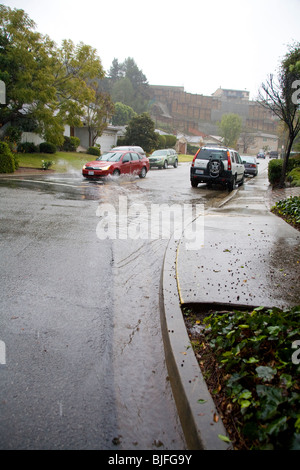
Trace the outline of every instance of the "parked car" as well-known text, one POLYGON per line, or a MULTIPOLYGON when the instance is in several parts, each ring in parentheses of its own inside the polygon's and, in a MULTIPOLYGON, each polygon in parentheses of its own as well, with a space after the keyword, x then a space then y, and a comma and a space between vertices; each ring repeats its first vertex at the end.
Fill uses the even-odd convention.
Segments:
POLYGON ((198 183, 204 182, 210 186, 214 183, 220 183, 227 186, 229 190, 232 190, 236 184, 241 185, 244 183, 244 167, 240 155, 233 149, 218 147, 202 147, 197 152, 193 160, 190 170, 190 179, 192 187, 197 187, 198 183))
POLYGON ((245 173, 245 175, 250 175, 257 176, 258 172, 258 162, 257 162, 255 157, 251 156, 242 156, 242 160, 244 165, 245 173))
POLYGON ((160 149, 162 150, 157 150, 155 151, 149 156, 150 168, 155 167, 161 168, 165 168, 166 169, 169 165, 173 165, 176 169, 178 165, 178 156, 175 150, 173 149, 160 149))
POLYGON ((278 156, 278 152, 276 151, 270 151, 269 154, 269 158, 276 158, 277 160, 278 156))
POLYGON ((146 157, 146 154, 142 147, 138 146, 119 146, 111 149, 111 150, 130 151, 136 152, 146 157))
POLYGON ((261 152, 260 151, 257 155, 257 158, 261 158, 265 159, 265 153, 261 152))
POLYGON ((85 178, 92 179, 96 179, 106 177, 110 175, 117 176, 128 174, 136 174, 141 178, 145 177, 150 168, 149 159, 136 152, 130 152, 122 150, 115 150, 106 153, 96 159, 85 164, 82 169, 82 174, 85 178))

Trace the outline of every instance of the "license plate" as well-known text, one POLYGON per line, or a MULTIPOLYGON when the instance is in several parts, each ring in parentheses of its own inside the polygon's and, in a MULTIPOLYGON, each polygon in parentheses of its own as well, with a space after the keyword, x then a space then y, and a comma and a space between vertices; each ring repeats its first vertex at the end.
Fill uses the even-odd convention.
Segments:
POLYGON ((204 172, 204 170, 200 170, 198 169, 194 172, 197 174, 203 174, 204 172))
POLYGON ((94 175, 94 171, 88 171, 88 175, 94 175))

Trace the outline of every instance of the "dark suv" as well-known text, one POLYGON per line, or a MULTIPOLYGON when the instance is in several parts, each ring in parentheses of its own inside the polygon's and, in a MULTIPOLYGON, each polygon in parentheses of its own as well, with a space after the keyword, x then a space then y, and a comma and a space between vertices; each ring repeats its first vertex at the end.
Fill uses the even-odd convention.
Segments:
POLYGON ((198 183, 204 182, 210 186, 214 183, 220 183, 226 185, 230 191, 232 190, 236 184, 241 185, 244 183, 244 166, 240 156, 234 149, 215 147, 203 147, 199 149, 194 158, 190 170, 190 179, 192 187, 197 187, 198 183))

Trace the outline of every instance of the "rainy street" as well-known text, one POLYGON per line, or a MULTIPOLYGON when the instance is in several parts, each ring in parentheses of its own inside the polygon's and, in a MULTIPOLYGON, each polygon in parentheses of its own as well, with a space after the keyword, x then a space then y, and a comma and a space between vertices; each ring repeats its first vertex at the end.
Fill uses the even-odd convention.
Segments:
POLYGON ((189 164, 180 164, 177 169, 151 170, 145 179, 135 177, 106 181, 86 181, 77 173, 2 178, 0 182, 1 204, 1 320, 0 339, 5 345, 5 364, 0 365, 1 386, 0 397, 0 449, 64 449, 185 450, 186 446, 171 389, 164 357, 159 308, 159 289, 162 263, 168 240, 167 236, 136 236, 134 221, 138 212, 130 214, 130 206, 140 207, 149 216, 151 207, 161 205, 204 204, 204 208, 217 207, 230 193, 222 188, 209 189, 204 185, 192 189, 189 179, 189 164), (124 234, 120 229, 121 207, 125 202, 131 231, 124 234), (108 211, 115 216, 110 224, 108 211))

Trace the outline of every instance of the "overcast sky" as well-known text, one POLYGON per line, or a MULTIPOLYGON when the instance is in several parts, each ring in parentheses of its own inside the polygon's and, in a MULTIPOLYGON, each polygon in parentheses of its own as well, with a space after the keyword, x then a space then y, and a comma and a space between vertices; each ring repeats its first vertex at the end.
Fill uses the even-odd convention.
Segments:
POLYGON ((270 73, 276 74, 281 60, 288 50, 288 45, 300 41, 300 0, 112 0, 7 0, 0 3, 12 8, 23 9, 36 23, 38 32, 49 35, 59 46, 63 39, 70 39, 76 44, 81 41, 95 48, 102 62, 104 69, 108 71, 115 57, 121 62, 128 57, 132 57, 146 76, 150 85, 160 85, 183 86, 186 92, 207 95, 211 95, 218 87, 250 91, 250 99, 255 99, 260 86, 270 73))

